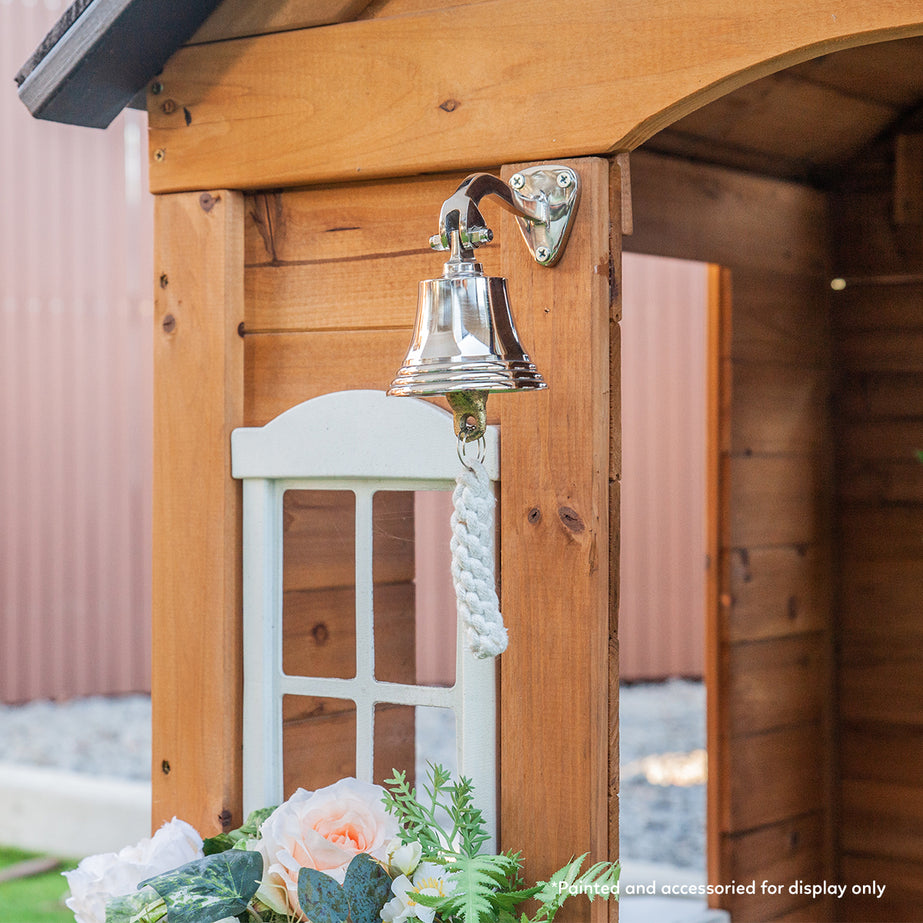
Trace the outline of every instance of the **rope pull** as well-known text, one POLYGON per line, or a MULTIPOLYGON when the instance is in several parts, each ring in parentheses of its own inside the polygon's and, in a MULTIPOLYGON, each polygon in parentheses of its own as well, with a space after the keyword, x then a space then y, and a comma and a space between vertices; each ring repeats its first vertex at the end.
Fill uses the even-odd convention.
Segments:
POLYGON ((464 467, 457 478, 453 498, 454 510, 451 520, 452 576, 456 594, 458 614, 465 627, 469 650, 479 658, 495 657, 507 648, 508 639, 495 588, 494 532, 493 526, 495 500, 490 480, 482 458, 464 458, 460 452, 464 467))

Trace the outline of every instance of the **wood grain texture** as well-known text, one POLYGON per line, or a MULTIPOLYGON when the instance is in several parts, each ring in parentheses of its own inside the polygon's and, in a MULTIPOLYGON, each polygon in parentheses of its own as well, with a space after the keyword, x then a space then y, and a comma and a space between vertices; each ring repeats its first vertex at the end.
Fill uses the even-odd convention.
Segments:
POLYGON ((241 710, 240 485, 230 477, 229 432, 244 421, 244 344, 236 331, 243 318, 243 196, 224 190, 208 194, 158 197, 155 208, 155 272, 161 283, 156 288, 154 352, 155 383, 154 426, 153 649, 153 827, 176 815, 184 818, 206 836, 241 823, 241 710))
POLYGON ((886 892, 879 899, 868 893, 839 904, 838 912, 844 923, 867 923, 872 920, 889 921, 918 920, 923 902, 923 886, 919 873, 919 863, 891 857, 872 857, 844 852, 841 867, 843 880, 869 886, 873 881, 886 885, 886 892))
MULTIPOLYGON (((552 271, 537 265, 521 245, 512 219, 502 221, 503 263, 522 341, 549 384, 547 391, 524 395, 502 407, 501 525, 502 606, 512 642, 501 661, 500 811, 502 847, 523 850, 527 878, 544 878, 571 855, 588 851, 598 860, 614 854, 618 844, 610 842, 609 797, 610 579, 609 520, 610 232, 608 163, 596 159, 569 162, 580 175, 582 186, 580 210, 564 257, 552 271), (548 836, 549 831, 567 831, 566 836, 548 836)), ((581 900, 565 910, 567 920, 605 919, 609 910, 602 901, 589 906, 581 900)), ((517 167, 502 171, 507 178, 517 167)))
POLYGON ((827 689, 816 680, 830 671, 830 653, 822 633, 810 634, 730 646, 726 650, 727 728, 735 736, 744 736, 798 724, 819 723, 824 717, 827 689))
POLYGON ((455 169, 472 164, 544 159, 631 150, 676 119, 754 79, 831 50, 923 33, 919 6, 912 0, 895 0, 886 7, 843 0, 835 18, 816 4, 794 7, 782 0, 765 3, 757 17, 745 6, 722 0, 614 7, 605 0, 555 0, 542 6, 545 23, 567 23, 568 42, 562 44, 557 27, 531 31, 529 42, 510 42, 511 30, 533 18, 535 8, 525 0, 496 0, 477 5, 479 54, 453 38, 469 28, 471 10, 457 7, 182 48, 166 65, 161 82, 177 108, 165 114, 159 97, 150 98, 151 150, 163 152, 152 161, 151 188, 158 192, 218 185, 249 189, 455 169), (493 63, 489 81, 485 81, 484 60, 493 63))
POLYGON ((747 736, 730 752, 728 794, 723 817, 725 832, 743 832, 815 811, 826 803, 826 789, 827 743, 822 725, 810 724, 790 727, 747 736), (797 785, 792 785, 793 767, 797 769, 797 785))
MULTIPOLYGON (((784 919, 789 912, 804 910, 805 895, 790 893, 789 888, 798 881, 813 883, 824 879, 823 865, 819 858, 822 852, 824 835, 824 816, 815 812, 802 815, 757 830, 721 837, 721 848, 725 865, 731 877, 727 880, 746 883, 755 880, 757 884, 757 895, 742 895, 735 903, 736 918, 745 921, 771 921, 784 919), (762 890, 762 881, 783 886, 779 894, 767 897, 762 890)), ((834 918, 817 914, 815 905, 815 915, 800 917, 814 921, 834 918)))
POLYGON ((731 643, 789 636, 828 627, 831 601, 829 550, 817 545, 798 545, 756 549, 736 548, 727 552, 730 569, 726 588, 730 590, 726 602, 729 608, 726 626, 727 638, 731 643))

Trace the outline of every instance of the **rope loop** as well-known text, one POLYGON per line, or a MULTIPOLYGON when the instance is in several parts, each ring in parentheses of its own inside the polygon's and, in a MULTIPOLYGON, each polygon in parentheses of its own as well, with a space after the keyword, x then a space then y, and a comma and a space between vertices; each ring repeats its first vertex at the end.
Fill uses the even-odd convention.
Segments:
POLYGON ((495 587, 494 518, 494 494, 489 476, 483 463, 484 447, 479 443, 477 457, 467 458, 460 440, 458 451, 464 469, 458 475, 453 496, 454 510, 451 521, 453 535, 451 541, 453 582, 455 587, 458 613, 465 627, 469 649, 480 658, 495 657, 506 649, 508 640, 495 587))

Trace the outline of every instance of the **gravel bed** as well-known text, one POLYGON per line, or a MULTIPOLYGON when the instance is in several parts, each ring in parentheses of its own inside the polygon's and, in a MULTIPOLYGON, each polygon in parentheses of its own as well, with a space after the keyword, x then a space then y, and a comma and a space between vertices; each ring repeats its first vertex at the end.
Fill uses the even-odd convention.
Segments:
MULTIPOLYGON (((620 835, 622 856, 704 871, 705 787, 703 782, 705 737, 705 697, 702 683, 675 680, 664 683, 623 686, 620 693, 620 737, 621 757, 620 835), (660 784, 678 780, 685 784, 660 784)), ((0 760, 138 780, 150 779, 150 699, 142 695, 112 698, 94 697, 59 703, 40 701, 18 706, 0 706, 0 760)), ((438 760, 452 768, 451 730, 428 708, 417 721, 426 744, 417 757, 438 760)))

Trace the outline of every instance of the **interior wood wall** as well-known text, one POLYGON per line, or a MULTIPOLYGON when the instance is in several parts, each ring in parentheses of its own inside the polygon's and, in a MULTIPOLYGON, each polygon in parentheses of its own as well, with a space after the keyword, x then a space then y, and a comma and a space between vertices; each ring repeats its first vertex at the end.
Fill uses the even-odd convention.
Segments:
POLYGON ((715 883, 761 881, 786 885, 777 896, 739 895, 721 901, 736 922, 794 919, 834 920, 833 906, 788 893, 793 881, 819 881, 832 876, 832 728, 831 491, 833 465, 829 402, 831 386, 831 342, 828 315, 829 267, 826 201, 821 194, 796 184, 637 151, 632 157, 634 234, 624 240, 625 250, 713 262, 729 269, 731 318, 721 346, 721 422, 719 462, 719 612, 711 633, 717 675, 710 689, 709 808, 719 834, 710 857, 710 877, 715 883))
POLYGON ((834 333, 840 373, 836 391, 838 458, 838 530, 842 538, 839 604, 839 695, 840 725, 841 879, 853 883, 881 882, 888 888, 879 900, 862 895, 847 903, 843 920, 923 920, 923 709, 923 466, 914 456, 923 446, 923 240, 919 219, 902 222, 894 215, 891 188, 877 184, 869 190, 841 194, 833 199, 837 273, 848 278, 847 288, 834 296, 834 333))

